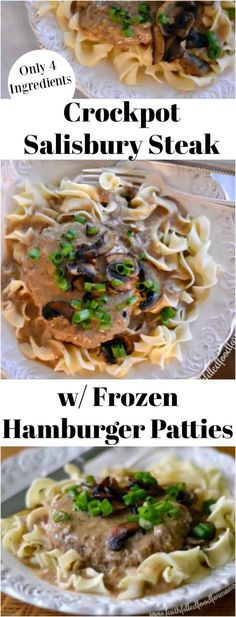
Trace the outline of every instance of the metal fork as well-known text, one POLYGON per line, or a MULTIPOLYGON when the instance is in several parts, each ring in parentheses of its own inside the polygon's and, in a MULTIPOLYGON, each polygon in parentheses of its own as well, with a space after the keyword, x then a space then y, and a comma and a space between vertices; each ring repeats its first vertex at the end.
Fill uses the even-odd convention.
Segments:
POLYGON ((157 186, 160 191, 162 197, 166 197, 179 198, 182 204, 188 205, 190 201, 192 205, 194 202, 196 205, 200 204, 217 208, 230 210, 235 209, 235 202, 233 201, 221 199, 215 199, 207 196, 197 195, 181 191, 170 186, 165 179, 163 175, 159 170, 154 170, 150 174, 148 170, 136 171, 125 170, 114 166, 110 168, 106 167, 102 168, 87 168, 82 170, 81 178, 85 182, 89 182, 95 185, 98 183, 100 174, 104 172, 116 173, 121 179, 122 181, 131 183, 138 189, 150 179, 150 183, 153 184, 153 175, 156 173, 158 177, 157 186))

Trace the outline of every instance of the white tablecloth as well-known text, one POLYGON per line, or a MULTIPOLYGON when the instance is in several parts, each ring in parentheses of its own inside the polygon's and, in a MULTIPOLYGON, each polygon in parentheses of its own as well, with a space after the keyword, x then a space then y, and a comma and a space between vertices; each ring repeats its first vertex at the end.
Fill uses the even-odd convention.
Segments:
MULTIPOLYGON (((1 79, 1 98, 9 98, 8 89, 7 85, 9 72, 15 61, 22 55, 33 50, 38 49, 38 45, 35 37, 30 27, 24 2, 19 0, 2 0, 1 5, 2 46, 2 53, 1 68, 2 72, 1 79)), ((86 98, 78 91, 76 91, 76 97, 81 98, 86 98)))

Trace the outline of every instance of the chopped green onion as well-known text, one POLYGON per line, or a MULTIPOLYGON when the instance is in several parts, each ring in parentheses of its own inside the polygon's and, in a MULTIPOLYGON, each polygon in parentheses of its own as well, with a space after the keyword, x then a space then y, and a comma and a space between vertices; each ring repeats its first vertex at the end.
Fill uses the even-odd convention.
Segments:
POLYGON ((141 261, 145 259, 146 259, 146 252, 145 254, 144 252, 139 255, 139 260, 141 261))
POLYGON ((123 344, 119 343, 116 344, 111 346, 112 353, 114 358, 117 359, 125 357, 127 354, 126 355, 126 350, 123 344))
POLYGON ((211 523, 203 522, 196 525, 194 526, 191 531, 191 535, 197 538, 205 540, 211 540, 214 538, 215 534, 215 529, 214 527, 211 523))
POLYGON ((211 499, 204 501, 202 505, 202 510, 204 514, 208 514, 208 516, 211 512, 211 506, 215 504, 216 503, 214 499, 211 499))
POLYGON ((165 325, 166 325, 170 322, 168 321, 172 319, 176 316, 177 311, 178 310, 173 307, 164 307, 161 311, 160 315, 162 323, 165 325))
POLYGON ((98 229, 94 226, 91 226, 87 225, 86 231, 86 235, 91 236, 93 236, 97 234, 98 233, 98 229))
POLYGON ((35 247, 36 248, 31 248, 28 252, 28 256, 32 259, 36 261, 40 259, 41 255, 41 251, 40 249, 35 247))
POLYGON ((61 252, 57 251, 58 252, 54 252, 49 255, 49 258, 52 262, 56 266, 61 264, 63 260, 63 256, 61 252))
POLYGON ((143 292, 147 290, 150 291, 157 292, 160 290, 160 286, 158 282, 159 281, 153 281, 148 279, 141 282, 137 283, 136 287, 138 290, 143 292))
POLYGON ((113 269, 115 272, 121 275, 125 275, 127 272, 127 270, 125 266, 123 265, 125 264, 115 264, 114 268, 113 269))
POLYGON ((63 277, 56 277, 57 284, 59 288, 60 289, 64 291, 67 291, 69 287, 67 280, 63 277))
POLYGON ((74 249, 72 243, 61 243, 60 247, 61 251, 61 253, 63 256, 64 257, 71 257, 73 253, 74 249))
POLYGON ((220 45, 220 41, 218 37, 215 32, 211 31, 209 31, 204 34, 208 43, 208 55, 209 59, 216 59, 221 56, 221 52, 222 52, 220 45))
POLYGON ((113 511, 113 507, 111 503, 110 503, 108 499, 103 499, 101 502, 100 507, 101 505, 101 512, 102 516, 109 516, 113 511))
POLYGON ((77 299, 73 300, 72 300, 70 304, 71 307, 77 309, 81 309, 82 305, 82 301, 80 300, 75 300, 77 299))
POLYGON ((81 490, 81 486, 79 485, 72 485, 67 488, 65 492, 70 494, 71 495, 75 497, 75 496, 79 496, 77 495, 79 494, 81 490))
POLYGON ((171 509, 170 509, 167 514, 168 516, 172 518, 176 518, 177 514, 178 516, 179 511, 179 507, 175 507, 171 509))
POLYGON ((158 16, 158 20, 159 24, 163 25, 167 25, 169 21, 167 17, 164 13, 160 13, 158 16))
POLYGON ((95 479, 93 475, 88 475, 86 478, 86 482, 87 484, 91 484, 92 485, 96 483, 95 479))
POLYGON ((53 522, 58 523, 58 522, 62 522, 66 521, 71 520, 71 517, 69 513, 65 511, 60 510, 58 511, 53 512, 52 516, 53 522))
POLYGON ((116 310, 119 311, 123 309, 124 307, 124 303, 117 303, 119 304, 115 305, 116 310))
POLYGON ((84 288, 86 291, 90 291, 105 292, 106 290, 106 285, 102 283, 93 283, 85 282, 84 284, 84 288))
POLYGON ((86 330, 90 328, 91 324, 90 320, 86 320, 82 322, 81 321, 81 326, 83 330, 86 330))
POLYGON ((153 524, 149 521, 141 517, 139 520, 139 523, 140 527, 146 530, 151 530, 153 528, 153 524))
POLYGON ((169 495, 174 498, 177 498, 180 492, 184 491, 186 488, 186 484, 184 483, 178 483, 174 485, 171 485, 165 489, 165 493, 168 495, 169 495))
POLYGON ((88 512, 93 516, 99 516, 101 512, 101 509, 99 500, 95 499, 92 499, 88 504, 88 512))
POLYGON ((67 240, 72 240, 76 238, 77 236, 77 232, 75 230, 71 229, 67 230, 63 235, 63 237, 67 240))
POLYGON ((138 515, 134 514, 132 514, 127 517, 127 521, 133 523, 131 522, 139 523, 139 515, 137 514, 138 515))
POLYGON ((112 279, 111 281, 111 285, 115 287, 118 287, 122 285, 124 283, 118 279, 112 279))
POLYGON ((80 223, 80 224, 85 225, 87 221, 87 219, 84 215, 78 214, 75 215, 75 220, 80 223))
POLYGON ((155 478, 148 472, 144 472, 140 471, 134 474, 134 478, 137 480, 142 482, 146 484, 157 484, 157 482, 155 478))
POLYGON ((122 499, 127 506, 133 505, 139 501, 146 498, 146 491, 143 489, 138 487, 136 490, 132 490, 128 493, 122 497, 122 499))
POLYGON ((123 33, 125 37, 131 38, 133 35, 133 29, 131 27, 127 27, 123 29, 122 32, 123 33))
POLYGON ((224 10, 226 10, 228 14, 230 19, 234 19, 235 17, 235 7, 229 7, 224 10))
POLYGON ((131 306, 136 303, 138 299, 137 296, 133 295, 135 296, 132 296, 128 298, 127 299, 125 302, 125 303, 127 306, 131 306))
POLYGON ((74 509, 77 510, 88 511, 88 492, 86 491, 82 491, 73 501, 74 509))
POLYGON ((132 230, 128 230, 126 235, 127 235, 128 238, 130 238, 134 235, 134 231, 132 230))
POLYGON ((109 299, 108 296, 105 295, 101 297, 100 300, 101 302, 106 303, 107 303, 109 299))
POLYGON ((89 309, 83 309, 79 311, 77 311, 75 312, 72 317, 72 323, 75 324, 79 324, 84 321, 90 318, 91 316, 91 311, 90 313, 89 309))

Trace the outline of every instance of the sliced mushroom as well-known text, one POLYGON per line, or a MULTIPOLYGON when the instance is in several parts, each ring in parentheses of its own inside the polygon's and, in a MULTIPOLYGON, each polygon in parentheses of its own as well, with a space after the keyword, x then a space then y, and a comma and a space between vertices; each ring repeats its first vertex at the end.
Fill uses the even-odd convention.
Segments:
POLYGON ((117 237, 115 233, 111 230, 107 230, 99 236, 94 243, 89 244, 85 243, 81 244, 77 249, 75 255, 76 259, 87 259, 89 260, 101 255, 108 253, 113 247, 116 243, 117 237))
POLYGON ((52 301, 43 306, 42 313, 43 319, 50 320, 56 317, 63 317, 70 321, 72 317, 74 310, 69 304, 68 302, 59 300, 57 301, 52 301))
POLYGON ((195 17, 194 18, 193 9, 195 13, 195 3, 187 2, 173 2, 167 1, 162 3, 158 11, 157 16, 157 20, 160 27, 161 31, 164 36, 169 36, 176 35, 181 37, 182 39, 186 37, 193 26, 195 17))
POLYGON ((114 551, 118 551, 122 549, 126 540, 132 536, 140 530, 138 523, 127 523, 129 522, 118 525, 113 530, 108 538, 107 543, 108 548, 114 551))
POLYGON ((154 285, 154 289, 147 289, 141 292, 142 296, 145 298, 140 302, 139 307, 142 311, 152 311, 159 300, 162 292, 162 283, 161 278, 155 266, 146 260, 145 259, 140 267, 139 278, 141 283, 147 281, 151 281, 154 285))
POLYGON ((158 24, 154 24, 152 27, 153 49, 153 63, 154 65, 159 63, 163 58, 165 51, 165 40, 160 28, 158 24))
POLYGON ((190 53, 186 51, 185 50, 182 56, 179 60, 179 62, 183 70, 186 75, 191 75, 200 77, 205 75, 207 74, 209 70, 209 66, 207 62, 190 53))
POLYGON ((68 272, 73 275, 76 276, 82 275, 85 279, 86 281, 93 282, 99 281, 101 277, 100 277, 95 264, 91 262, 85 263, 83 263, 79 261, 77 261, 72 262, 68 262, 66 266, 68 272))
POLYGON ((101 348, 102 352, 107 363, 112 365, 117 363, 117 358, 115 358, 112 351, 112 347, 119 344, 123 345, 125 349, 127 355, 131 355, 133 352, 134 348, 134 344, 132 340, 127 336, 122 336, 113 338, 112 340, 109 340, 103 343, 102 342, 101 348))
POLYGON ((114 253, 107 256, 106 259, 108 263, 107 267, 106 272, 107 279, 113 288, 117 291, 126 291, 134 288, 135 282, 137 280, 139 272, 139 268, 137 260, 127 254, 119 253, 114 253), (133 268, 128 275, 119 273, 119 266, 122 271, 122 268, 125 264, 126 261, 132 263, 133 268), (116 283, 112 282, 116 280, 116 283), (120 284, 117 283, 119 280, 120 284))
POLYGON ((178 59, 182 55, 184 50, 183 49, 181 45, 181 39, 177 37, 171 37, 167 43, 165 52, 164 57, 164 61, 168 62, 172 62, 173 60, 178 59))
POLYGON ((193 29, 191 29, 188 35, 186 42, 186 48, 189 49, 194 49, 203 48, 207 46, 207 42, 205 34, 197 31, 193 29))

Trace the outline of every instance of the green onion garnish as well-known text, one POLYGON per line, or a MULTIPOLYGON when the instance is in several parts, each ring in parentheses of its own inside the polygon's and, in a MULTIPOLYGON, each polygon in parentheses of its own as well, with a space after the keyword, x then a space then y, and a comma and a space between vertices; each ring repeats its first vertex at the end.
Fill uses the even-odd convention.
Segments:
POLYGON ((215 32, 211 31, 209 31, 204 34, 208 43, 208 55, 209 59, 216 59, 221 56, 221 52, 222 52, 219 39, 215 32))
POLYGON ((91 226, 87 225, 86 231, 86 235, 91 236, 93 236, 97 234, 98 233, 98 229, 94 226, 91 226))
POLYGON ((86 482, 87 484, 91 484, 92 485, 96 483, 95 478, 93 475, 88 475, 86 478, 86 482))
POLYGON ((63 235, 63 237, 67 240, 72 240, 76 238, 77 236, 77 232, 75 230, 71 229, 67 230, 63 235))
POLYGON ((186 487, 186 484, 184 483, 178 483, 174 485, 171 485, 165 489, 165 493, 170 496, 176 499, 178 496, 180 492, 185 491, 186 487))
POLYGON ((111 503, 110 503, 108 499, 103 499, 101 502, 101 512, 102 516, 106 516, 110 515, 113 511, 113 507, 111 503))
POLYGON ((127 506, 133 505, 139 501, 146 498, 146 492, 144 489, 140 488, 137 486, 138 487, 134 490, 132 490, 122 497, 122 499, 127 506))
POLYGON ((68 258, 66 257, 71 257, 73 254, 74 248, 72 244, 73 243, 61 243, 60 245, 60 249, 62 256, 68 258))
POLYGON ((229 7, 224 10, 226 10, 228 14, 230 19, 234 19, 235 17, 235 7, 229 7))
POLYGON ((126 235, 127 235, 128 238, 130 238, 134 235, 134 231, 132 230, 128 230, 126 235))
POLYGON ((158 23, 162 25, 167 25, 169 20, 168 19, 166 15, 162 13, 161 12, 158 16, 158 23))
POLYGON ((140 471, 134 474, 134 479, 135 479, 142 482, 146 484, 157 484, 157 482, 155 478, 148 472, 144 472, 140 471))
POLYGON ((112 279, 111 281, 111 285, 115 287, 118 287, 122 285, 124 283, 118 279, 112 279))
POLYGON ((59 251, 55 252, 54 252, 49 255, 49 258, 55 266, 59 265, 61 264, 63 260, 63 256, 61 252, 59 251))
POLYGON ((139 260, 141 261, 145 259, 146 259, 146 252, 145 254, 144 252, 139 255, 139 260))
POLYGON ((91 316, 91 311, 90 313, 89 309, 82 309, 82 310, 74 312, 72 318, 72 323, 75 324, 79 324, 84 321, 88 320, 91 316))
POLYGON ((81 309, 82 307, 82 301, 80 300, 72 300, 70 304, 71 307, 77 309, 81 309))
POLYGON ((128 516, 127 519, 128 522, 132 522, 139 523, 139 515, 137 514, 138 515, 134 514, 132 514, 128 516))
POLYGON ((36 261, 40 259, 41 255, 41 251, 40 249, 35 247, 36 248, 31 248, 28 252, 28 256, 32 259, 36 261))
POLYGON ((73 496, 73 497, 78 496, 78 495, 81 491, 81 486, 79 485, 73 485, 69 487, 68 487, 65 492, 73 496))
POLYGON ((75 220, 80 223, 80 224, 85 225, 87 221, 87 219, 84 215, 78 214, 75 215, 75 220))
POLYGON ((77 510, 88 511, 88 491, 82 491, 73 501, 74 509, 77 510))
POLYGON ((88 512, 93 516, 99 516, 101 512, 101 509, 99 500, 95 499, 92 499, 88 504, 88 512))
POLYGON ((71 520, 71 517, 69 513, 65 511, 60 510, 58 511, 53 512, 52 516, 53 522, 58 523, 58 522, 62 522, 66 521, 71 520))
POLYGON ((131 306, 137 302, 138 298, 138 297, 134 295, 135 296, 132 296, 128 298, 127 299, 125 302, 125 303, 127 306, 131 306))
POLYGON ((69 287, 67 280, 63 277, 56 277, 57 284, 59 288, 60 289, 64 291, 67 291, 69 287))
POLYGON ((214 499, 210 499, 205 501, 204 501, 202 505, 202 509, 203 513, 209 515, 211 512, 211 506, 215 504, 216 503, 214 499))
POLYGON ((92 292, 93 291, 101 292, 105 292, 106 290, 106 285, 102 283, 93 283, 85 282, 84 285, 84 290, 92 292))
POLYGON ((166 325, 170 322, 168 321, 172 319, 176 316, 177 310, 173 307, 165 307, 161 310, 160 317, 161 315, 161 320, 164 325, 166 325))
POLYGON ((211 523, 203 522, 196 525, 194 526, 191 531, 191 535, 197 538, 207 540, 211 540, 213 539, 215 535, 215 531, 214 527, 211 523))
POLYGON ((116 344, 111 346, 112 353, 114 358, 117 359, 125 357, 127 354, 126 355, 126 350, 123 344, 119 343, 116 344))

